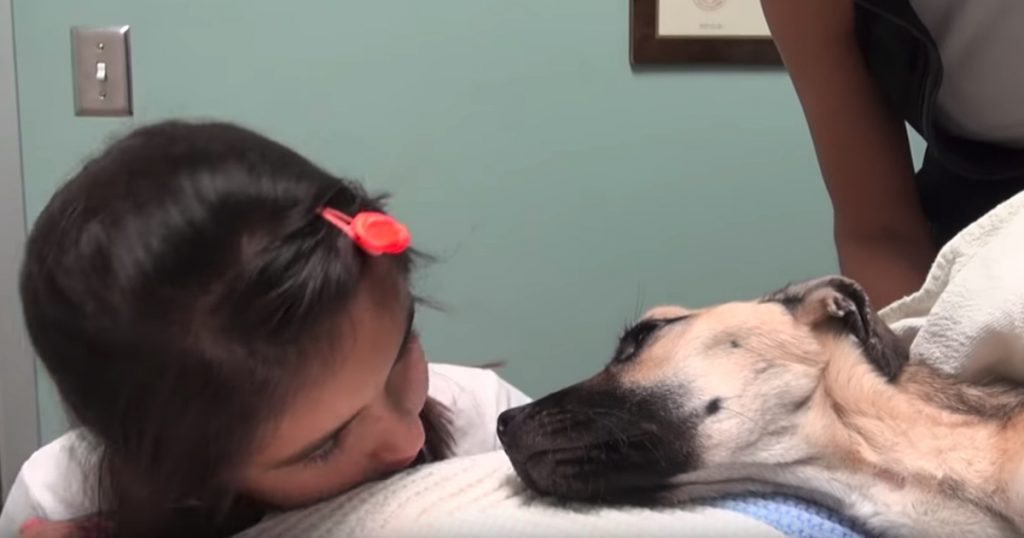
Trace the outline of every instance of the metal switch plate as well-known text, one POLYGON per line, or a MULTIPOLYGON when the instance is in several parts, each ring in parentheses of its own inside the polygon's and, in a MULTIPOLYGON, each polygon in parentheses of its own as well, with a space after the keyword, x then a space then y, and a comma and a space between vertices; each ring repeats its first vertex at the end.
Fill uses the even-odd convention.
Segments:
POLYGON ((132 116, 131 74, 128 36, 129 26, 116 27, 73 27, 71 31, 75 114, 79 116, 132 116))

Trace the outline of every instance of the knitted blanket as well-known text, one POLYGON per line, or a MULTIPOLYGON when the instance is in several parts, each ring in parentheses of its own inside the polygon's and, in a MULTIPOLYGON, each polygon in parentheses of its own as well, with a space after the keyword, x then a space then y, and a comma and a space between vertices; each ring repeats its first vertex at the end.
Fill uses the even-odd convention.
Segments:
POLYGON ((490 453, 453 459, 411 469, 385 480, 365 485, 335 499, 304 509, 272 516, 258 526, 240 534, 239 538, 279 538, 286 537, 321 538, 474 538, 486 536, 550 538, 619 537, 692 537, 723 538, 740 536, 755 538, 856 538, 860 536, 840 518, 818 507, 787 498, 753 497, 732 499, 677 508, 648 509, 642 508, 598 507, 557 502, 537 497, 521 485, 503 452, 490 453))

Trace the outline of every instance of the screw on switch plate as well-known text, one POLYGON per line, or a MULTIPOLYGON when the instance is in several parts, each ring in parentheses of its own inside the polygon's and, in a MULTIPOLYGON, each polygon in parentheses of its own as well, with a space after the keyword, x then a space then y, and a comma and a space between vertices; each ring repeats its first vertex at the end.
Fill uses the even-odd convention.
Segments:
POLYGON ((128 41, 128 25, 117 27, 74 27, 71 31, 75 112, 77 116, 132 116, 132 105, 129 46, 128 41))

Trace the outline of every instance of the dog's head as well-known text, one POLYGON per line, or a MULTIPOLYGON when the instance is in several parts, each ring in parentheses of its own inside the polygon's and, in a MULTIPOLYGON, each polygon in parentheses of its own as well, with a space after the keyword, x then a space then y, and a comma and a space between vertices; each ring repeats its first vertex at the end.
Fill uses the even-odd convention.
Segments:
POLYGON ((819 384, 826 361, 837 345, 856 350, 886 379, 897 377, 907 360, 907 350, 874 314, 862 289, 853 281, 839 277, 829 277, 787 287, 758 300, 729 303, 693 311, 678 307, 654 308, 622 334, 611 362, 598 375, 499 416, 498 435, 518 475, 535 491, 567 499, 612 501, 638 498, 667 486, 672 477, 720 465, 788 463, 803 457, 792 442, 819 384))

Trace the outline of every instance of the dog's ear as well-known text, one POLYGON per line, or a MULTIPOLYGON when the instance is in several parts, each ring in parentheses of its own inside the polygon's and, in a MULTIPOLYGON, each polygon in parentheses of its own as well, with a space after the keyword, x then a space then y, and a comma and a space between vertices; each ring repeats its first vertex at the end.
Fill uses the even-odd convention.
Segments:
POLYGON ((816 328, 837 327, 855 337, 861 344, 865 355, 875 368, 890 381, 896 379, 909 361, 909 349, 875 313, 864 290, 853 280, 839 276, 831 276, 788 286, 768 296, 766 300, 783 304, 799 322, 816 328))

